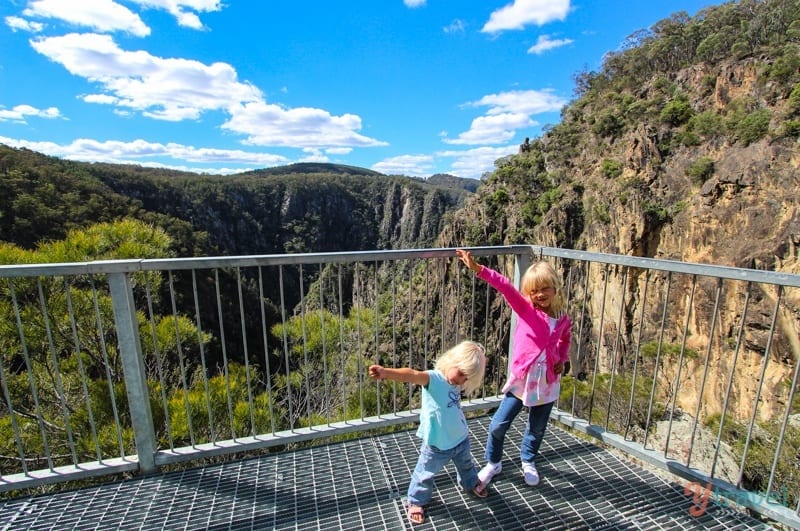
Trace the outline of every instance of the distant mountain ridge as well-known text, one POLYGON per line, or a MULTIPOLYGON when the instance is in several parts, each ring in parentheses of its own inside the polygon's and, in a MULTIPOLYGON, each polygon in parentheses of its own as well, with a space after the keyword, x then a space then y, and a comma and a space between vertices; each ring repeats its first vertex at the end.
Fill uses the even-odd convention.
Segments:
POLYGON ((377 176, 386 176, 379 172, 361 167, 331 163, 304 162, 286 165, 247 171, 235 175, 276 175, 299 174, 333 174, 354 175, 377 176))
POLYGON ((67 161, 26 150, 0 145, 0 179, 4 192, 0 201, 0 239, 28 248, 40 241, 64 238, 67 230, 130 215, 170 228, 179 255, 205 254, 240 255, 247 254, 412 248, 431 246, 443 227, 445 216, 461 205, 469 193, 457 180, 430 182, 403 176, 389 176, 360 167, 322 163, 301 163, 225 176, 206 175, 137 166, 67 161))

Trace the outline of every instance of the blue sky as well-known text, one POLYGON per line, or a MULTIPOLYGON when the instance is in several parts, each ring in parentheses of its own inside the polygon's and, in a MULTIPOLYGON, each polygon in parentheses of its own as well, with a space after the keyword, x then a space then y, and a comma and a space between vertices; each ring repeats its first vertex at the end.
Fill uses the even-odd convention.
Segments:
POLYGON ((0 9, 0 143, 66 159, 126 163, 219 174, 311 161, 356 165, 385 173, 425 177, 441 172, 474 179, 493 169, 495 160, 516 151, 525 137, 538 138, 544 126, 558 123, 562 106, 573 98, 575 73, 599 69, 605 52, 617 50, 628 36, 682 10, 692 16, 705 7, 722 3, 697 0, 457 0, 365 0, 361 1, 245 0, 1 0, 0 9))

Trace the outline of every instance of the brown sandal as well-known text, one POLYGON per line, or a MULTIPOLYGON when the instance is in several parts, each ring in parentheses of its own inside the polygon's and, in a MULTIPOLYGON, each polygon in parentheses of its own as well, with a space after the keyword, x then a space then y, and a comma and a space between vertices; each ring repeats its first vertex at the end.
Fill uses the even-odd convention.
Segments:
POLYGON ((425 519, 425 512, 424 507, 410 504, 408 506, 407 514, 409 521, 412 525, 416 525, 424 523, 425 519))
POLYGON ((479 481, 477 485, 471 490, 472 494, 480 498, 486 498, 488 494, 488 489, 486 485, 479 481))

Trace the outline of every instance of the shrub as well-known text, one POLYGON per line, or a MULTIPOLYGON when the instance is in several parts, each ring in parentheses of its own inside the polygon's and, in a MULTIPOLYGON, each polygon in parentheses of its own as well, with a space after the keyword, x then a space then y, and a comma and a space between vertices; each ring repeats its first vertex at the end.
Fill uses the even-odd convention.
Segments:
POLYGON ((712 159, 708 157, 701 157, 693 162, 686 170, 687 175, 693 178, 694 181, 701 184, 713 175, 715 167, 712 159))
POLYGON ((796 137, 800 136, 800 120, 790 120, 784 123, 784 136, 791 137, 796 137))
POLYGON ((600 115, 592 126, 592 131, 597 135, 603 137, 613 137, 620 133, 623 128, 623 124, 616 114, 611 112, 607 112, 600 115))
POLYGON ((800 110, 800 83, 795 85, 795 86, 788 97, 787 101, 788 103, 788 110, 790 114, 797 114, 800 110))
POLYGON ((748 114, 738 121, 734 121, 731 125, 737 140, 741 142, 746 146, 763 138, 768 132, 771 115, 769 109, 759 109, 748 114))
POLYGON ((722 128, 722 119, 720 115, 712 111, 705 111, 705 112, 692 116, 687 124, 687 131, 693 132, 707 139, 713 138, 721 134, 722 128))
POLYGON ((604 176, 608 178, 615 178, 621 175, 623 167, 621 163, 617 161, 610 159, 603 159, 601 166, 601 171, 604 176))
POLYGON ((675 126, 683 125, 695 114, 688 102, 684 100, 678 99, 668 102, 662 110, 660 116, 660 120, 665 123, 675 126))

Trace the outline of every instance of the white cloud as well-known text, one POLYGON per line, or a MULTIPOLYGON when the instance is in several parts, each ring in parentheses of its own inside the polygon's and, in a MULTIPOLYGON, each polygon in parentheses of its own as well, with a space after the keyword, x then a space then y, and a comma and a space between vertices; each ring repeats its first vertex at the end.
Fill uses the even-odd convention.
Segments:
POLYGON ((406 7, 413 8, 421 7, 425 5, 426 4, 426 0, 403 0, 403 1, 406 6, 406 7))
POLYGON ((68 2, 61 0, 32 0, 23 12, 26 17, 35 17, 59 19, 68 23, 91 28, 96 31, 104 32, 123 31, 141 37, 149 35, 151 31, 139 16, 120 4, 111 0, 82 0, 78 2, 68 2))
POLYGON ((390 175, 402 175, 420 177, 429 176, 433 170, 433 157, 429 155, 400 155, 383 160, 373 165, 370 169, 382 173, 390 175))
POLYGON ((15 106, 11 109, 0 109, 0 121, 6 121, 22 123, 26 123, 26 117, 34 117, 47 119, 62 118, 59 110, 55 107, 50 107, 46 109, 39 109, 29 105, 23 104, 15 106))
POLYGON ((469 107, 489 107, 485 114, 473 120, 469 130, 459 134, 454 140, 443 135, 442 140, 448 144, 463 144, 468 145, 491 144, 498 144, 510 141, 519 129, 534 127, 539 124, 530 117, 536 114, 557 111, 566 104, 566 100, 555 95, 549 90, 538 91, 534 90, 519 90, 487 95, 476 101, 465 105, 469 107))
POLYGON ((456 19, 448 25, 443 28, 444 33, 462 33, 465 31, 466 25, 461 19, 456 19))
POLYGON ((85 103, 106 104, 110 105, 115 104, 119 99, 111 95, 103 94, 88 94, 90 95, 85 95, 81 98, 85 103))
POLYGON ((338 147, 336 148, 329 148, 325 150, 326 155, 327 154, 334 155, 346 155, 352 152, 352 148, 346 147, 338 147))
MULTIPOLYGON (((0 137, 0 142, 13 147, 30 149, 48 155, 77 161, 100 162, 127 164, 135 163, 153 167, 164 167, 177 168, 151 159, 156 158, 168 158, 196 163, 212 164, 221 163, 251 165, 258 167, 265 167, 288 163, 289 159, 281 155, 212 148, 197 148, 176 143, 156 143, 138 139, 130 142, 114 141, 100 141, 84 138, 75 140, 69 144, 62 145, 51 142, 37 142, 0 137)), ((185 170, 208 173, 218 171, 205 168, 185 170)), ((230 173, 243 170, 237 168, 223 173, 230 173)))
POLYGON ((264 101, 262 93, 251 84, 238 81, 236 71, 227 63, 218 62, 209 65, 193 60, 156 57, 145 51, 127 51, 120 49, 110 36, 95 34, 74 34, 31 41, 35 50, 63 66, 71 73, 102 85, 104 93, 84 95, 83 100, 90 103, 115 105, 118 112, 130 110, 154 119, 176 121, 199 118, 206 111, 222 111, 231 115, 221 128, 247 136, 246 143, 253 145, 293 147, 360 147, 379 146, 387 144, 360 134, 361 118, 353 114, 333 115, 322 109, 301 107, 289 109, 264 101))
POLYGON ((173 15, 180 26, 188 27, 194 29, 202 29, 203 25, 198 16, 195 12, 210 12, 219 11, 223 8, 221 0, 132 0, 136 3, 143 7, 159 9, 166 11, 173 15))
POLYGON ((476 101, 468 104, 470 106, 489 106, 488 115, 511 113, 535 114, 558 111, 568 102, 564 99, 556 95, 549 89, 543 90, 524 90, 510 91, 487 95, 476 101))
POLYGON ((493 114, 479 117, 473 120, 469 130, 460 134, 454 139, 442 138, 446 144, 465 144, 469 145, 490 144, 498 144, 507 142, 512 139, 518 129, 532 127, 538 124, 526 114, 516 113, 505 113, 501 114, 493 114))
POLYGON ((531 23, 540 26, 553 21, 565 19, 570 7, 570 0, 514 0, 512 3, 492 12, 489 19, 485 24, 481 31, 487 33, 495 33, 507 30, 520 30, 531 23))
POLYGON ((536 43, 526 51, 530 54, 534 54, 538 55, 543 53, 546 51, 567 45, 572 43, 573 39, 552 39, 547 35, 540 35, 538 38, 536 43))
POLYGON ((342 147, 362 147, 383 146, 388 144, 357 133, 361 128, 361 118, 352 114, 335 116, 322 109, 302 107, 287 109, 275 104, 269 104, 263 101, 258 101, 235 106, 230 110, 231 118, 223 124, 222 128, 241 134, 248 135, 246 143, 254 145, 294 147, 317 147, 321 148, 342 147))
POLYGON ((298 162, 307 162, 326 163, 330 160, 321 150, 314 148, 307 148, 302 151, 307 154, 298 159, 298 162))
POLYGON ((110 36, 95 34, 73 34, 40 39, 30 42, 37 52, 62 65, 71 73, 102 85, 106 93, 85 95, 83 101, 110 104, 140 112, 145 116, 157 119, 173 121, 198 118, 204 111, 224 110, 241 102, 259 101, 262 97, 260 91, 250 84, 237 81, 237 72, 228 64, 219 62, 208 65, 192 60, 156 57, 145 51, 125 51, 119 48, 110 36))
POLYGON ((454 175, 465 178, 469 178, 480 179, 484 173, 494 171, 494 162, 498 159, 518 152, 519 147, 516 145, 508 145, 500 147, 481 147, 463 151, 447 151, 437 152, 436 155, 440 157, 445 157, 454 159, 449 172, 454 175))
POLYGON ((39 22, 30 21, 20 17, 14 16, 9 16, 5 18, 6 25, 14 31, 25 31, 33 33, 38 33, 44 29, 44 24, 39 22))

